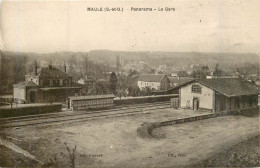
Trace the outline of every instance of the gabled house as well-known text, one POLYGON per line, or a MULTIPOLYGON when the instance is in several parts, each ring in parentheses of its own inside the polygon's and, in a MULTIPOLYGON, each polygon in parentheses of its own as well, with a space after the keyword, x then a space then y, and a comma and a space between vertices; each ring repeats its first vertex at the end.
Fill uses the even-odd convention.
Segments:
POLYGON ((258 101, 259 89, 256 85, 249 82, 245 80, 236 78, 218 78, 216 79, 205 79, 193 80, 183 84, 179 86, 179 103, 181 108, 185 108, 197 110, 200 109, 205 109, 209 110, 213 112, 232 111, 251 110, 249 109, 258 110, 258 101))
POLYGON ((149 88, 152 90, 166 90, 170 88, 170 81, 168 77, 164 74, 155 74, 157 75, 152 74, 148 74, 146 75, 141 75, 138 80, 137 84, 140 90, 143 90, 148 87, 149 88))
POLYGON ((59 69, 50 65, 47 67, 42 67, 42 68, 38 70, 37 63, 35 62, 34 72, 29 74, 25 76, 25 82, 21 82, 13 85, 13 90, 14 98, 19 100, 23 100, 29 103, 55 102, 65 102, 67 97, 70 96, 78 95, 80 90, 82 89, 82 85, 78 84, 72 82, 72 76, 69 75, 66 71, 66 67, 64 64, 64 70, 59 69))

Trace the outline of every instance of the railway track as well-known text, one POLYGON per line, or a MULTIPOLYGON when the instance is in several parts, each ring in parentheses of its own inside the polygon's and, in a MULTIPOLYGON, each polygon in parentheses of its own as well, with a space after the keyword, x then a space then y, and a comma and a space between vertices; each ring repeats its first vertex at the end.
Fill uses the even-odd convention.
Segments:
POLYGON ((38 115, 25 116, 19 117, 15 117, 3 119, 0 120, 0 127, 5 128, 16 127, 20 127, 45 124, 50 125, 61 123, 84 121, 91 120, 99 118, 113 117, 117 117, 127 115, 131 115, 144 112, 145 111, 151 111, 159 109, 164 109, 169 107, 170 103, 168 102, 161 102, 157 103, 149 103, 141 104, 134 106, 128 105, 121 107, 116 108, 107 110, 91 111, 84 111, 65 113, 61 112, 38 115))
POLYGON ((136 106, 130 105, 124 105, 116 106, 115 108, 104 110, 86 111, 82 110, 76 111, 68 111, 51 113, 43 114, 39 114, 22 116, 5 118, 0 119, 0 124, 2 123, 15 122, 19 121, 18 122, 22 120, 25 121, 28 119, 31 120, 29 119, 38 118, 36 119, 42 118, 40 119, 46 118, 50 118, 68 116, 72 116, 84 114, 97 113, 101 112, 112 111, 110 110, 116 111, 128 109, 132 109, 145 107, 149 107, 157 105, 168 105, 171 103, 167 102, 157 102, 155 103, 145 103, 134 105, 136 106))

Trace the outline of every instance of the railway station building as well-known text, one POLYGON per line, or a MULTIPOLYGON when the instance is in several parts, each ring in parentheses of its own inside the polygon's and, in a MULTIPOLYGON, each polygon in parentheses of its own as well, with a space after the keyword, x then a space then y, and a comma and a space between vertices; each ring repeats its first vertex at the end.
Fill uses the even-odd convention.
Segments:
POLYGON ((202 109, 209 110, 213 112, 236 111, 258 109, 258 102, 259 88, 254 84, 242 79, 234 78, 217 78, 215 79, 205 79, 193 80, 183 84, 179 88, 179 104, 180 108, 184 108, 196 110, 202 109))
POLYGON ((82 85, 72 82, 72 77, 66 71, 66 67, 64 64, 63 70, 57 68, 50 65, 47 67, 43 67, 39 69, 35 60, 34 70, 35 71, 25 76, 25 81, 13 85, 13 89, 14 99, 25 101, 27 103, 33 103, 62 102, 66 102, 66 98, 70 96, 78 95, 82 89, 82 85))

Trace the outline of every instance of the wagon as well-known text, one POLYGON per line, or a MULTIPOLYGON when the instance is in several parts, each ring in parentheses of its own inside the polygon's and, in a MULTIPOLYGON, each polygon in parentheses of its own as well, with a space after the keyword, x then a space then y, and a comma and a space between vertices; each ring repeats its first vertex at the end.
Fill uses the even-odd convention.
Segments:
POLYGON ((113 106, 113 101, 115 96, 112 94, 109 94, 105 95, 100 95, 82 96, 77 96, 69 97, 67 100, 68 109, 73 110, 79 110, 96 109, 100 109, 109 108, 113 106))

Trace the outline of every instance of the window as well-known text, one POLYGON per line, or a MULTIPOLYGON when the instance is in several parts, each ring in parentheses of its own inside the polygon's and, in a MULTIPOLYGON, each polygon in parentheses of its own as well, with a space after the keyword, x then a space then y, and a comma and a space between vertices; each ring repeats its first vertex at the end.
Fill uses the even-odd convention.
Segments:
POLYGON ((241 98, 237 97, 235 99, 235 106, 238 110, 240 107, 240 99, 241 98))
POLYGON ((49 86, 49 80, 44 80, 43 82, 43 86, 49 86))
POLYGON ((52 86, 53 82, 52 80, 49 80, 49 86, 52 86))
POLYGON ((69 82, 68 83, 68 79, 64 79, 63 81, 63 85, 66 86, 67 86, 69 82))
POLYGON ((242 96, 242 100, 241 98, 243 104, 243 108, 247 107, 246 106, 247 98, 245 95, 243 98, 242 96))
POLYGON ((226 108, 227 98, 225 97, 223 97, 222 101, 223 105, 222 110, 226 110, 226 108))
POLYGON ((59 86, 63 86, 63 80, 61 78, 59 81, 59 86))
POLYGON ((59 86, 59 80, 58 79, 54 79, 53 82, 53 86, 59 86))
POLYGON ((258 96, 255 96, 255 105, 258 105, 258 96))
POLYGON ((192 85, 192 93, 201 93, 201 87, 198 85, 192 85))
POLYGON ((249 101, 250 107, 253 106, 253 101, 254 101, 252 96, 250 96, 249 101))

